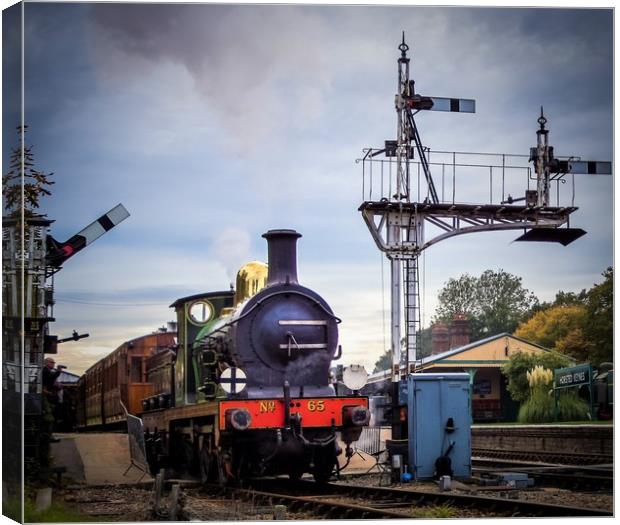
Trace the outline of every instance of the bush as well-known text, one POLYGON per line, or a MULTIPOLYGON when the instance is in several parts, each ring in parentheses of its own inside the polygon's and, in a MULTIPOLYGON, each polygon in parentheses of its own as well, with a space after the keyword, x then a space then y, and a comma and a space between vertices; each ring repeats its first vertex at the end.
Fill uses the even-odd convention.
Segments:
POLYGON ((589 405, 574 392, 563 392, 558 396, 557 405, 557 421, 576 421, 591 420, 590 408, 589 405))
POLYGON ((555 409, 554 404, 554 398, 548 394, 545 390, 539 388, 532 390, 531 396, 520 406, 517 420, 521 423, 545 423, 553 421, 555 409))
POLYGON ((523 352, 518 352, 511 356, 508 362, 502 366, 502 373, 507 377, 507 389, 512 399, 518 402, 523 402, 527 400, 530 395, 530 387, 527 376, 527 372, 533 369, 538 365, 551 370, 570 366, 571 362, 567 357, 554 352, 545 352, 538 354, 530 354, 523 352))

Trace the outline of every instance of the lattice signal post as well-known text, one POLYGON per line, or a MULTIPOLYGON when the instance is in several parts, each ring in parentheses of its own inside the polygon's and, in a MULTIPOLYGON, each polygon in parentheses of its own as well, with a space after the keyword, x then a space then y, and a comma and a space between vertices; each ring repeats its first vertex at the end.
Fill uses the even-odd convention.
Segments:
POLYGON ((421 252, 433 244, 460 234, 502 230, 526 230, 517 240, 555 242, 566 245, 585 234, 583 230, 568 227, 569 217, 577 208, 573 205, 559 205, 560 184, 566 175, 576 173, 611 174, 611 162, 586 162, 577 157, 555 158, 548 140, 547 122, 541 110, 536 146, 531 148, 530 155, 443 152, 434 152, 423 146, 414 117, 421 110, 475 113, 475 101, 470 99, 446 98, 422 96, 415 92, 415 82, 410 79, 410 60, 407 56, 408 47, 403 34, 398 61, 398 92, 395 99, 397 118, 397 140, 386 140, 383 148, 365 149, 363 159, 363 202, 359 209, 377 246, 390 259, 391 275, 391 321, 393 440, 405 439, 406 426, 399 416, 398 394, 401 377, 414 370, 420 331, 420 313, 418 263, 421 252), (455 171, 457 167, 469 169, 488 169, 490 174, 490 198, 488 203, 468 204, 457 202, 455 192, 455 171), (519 169, 525 176, 527 189, 524 197, 515 198, 505 195, 505 173, 519 169), (457 162, 457 156, 472 155, 497 157, 489 164, 457 162), (502 171, 502 197, 493 202, 493 169, 502 171), (444 188, 445 167, 452 168, 452 199, 445 199, 444 188), (441 198, 431 175, 431 166, 442 168, 441 198), (556 182, 558 206, 551 206, 550 189, 556 182), (401 355, 401 316, 405 323, 405 353, 401 355), (429 162, 431 153, 435 157, 448 154, 451 161, 429 162), (415 178, 413 166, 417 166, 417 196, 414 187, 415 178), (529 190, 530 181, 535 181, 536 189, 529 190), (528 165, 528 161, 534 163, 534 170, 528 165), (421 192, 420 182, 427 187, 421 192))
POLYGON ((23 432, 24 462, 27 474, 35 472, 41 460, 45 461, 49 437, 42 430, 39 419, 42 412, 42 371, 44 354, 56 354, 58 344, 77 340, 89 335, 74 332, 72 336, 61 339, 49 334, 49 323, 54 321, 54 290, 53 275, 61 269, 64 262, 129 216, 127 210, 120 204, 115 207, 65 242, 57 242, 48 232, 53 221, 39 215, 22 217, 6 216, 2 222, 2 245, 3 337, 2 341, 3 367, 3 409, 5 414, 3 460, 9 472, 7 477, 14 480, 20 479, 21 458, 14 453, 21 448, 21 437, 23 432))

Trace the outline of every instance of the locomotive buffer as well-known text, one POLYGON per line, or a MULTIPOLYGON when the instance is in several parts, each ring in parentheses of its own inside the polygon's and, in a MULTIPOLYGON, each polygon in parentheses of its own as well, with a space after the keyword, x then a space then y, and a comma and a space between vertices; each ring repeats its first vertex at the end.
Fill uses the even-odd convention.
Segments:
MULTIPOLYGON (((399 400, 399 386, 402 377, 415 370, 420 331, 419 256, 423 250, 440 241, 460 234, 504 230, 525 230, 519 241, 558 242, 565 246, 586 233, 582 229, 559 226, 568 225, 570 214, 578 209, 574 206, 550 206, 550 190, 552 182, 559 184, 567 174, 611 174, 611 162, 583 161, 577 157, 556 159, 548 142, 547 121, 541 110, 536 147, 531 148, 529 161, 534 163, 537 190, 528 190, 522 198, 509 198, 497 204, 493 204, 492 183, 493 169, 503 166, 481 166, 477 164, 457 164, 463 166, 489 168, 491 175, 491 203, 463 204, 456 201, 453 187, 452 200, 440 200, 431 172, 431 164, 428 159, 431 150, 423 146, 414 117, 422 110, 475 113, 475 100, 424 96, 415 93, 415 82, 410 79, 410 60, 407 56, 408 47, 403 33, 398 62, 398 90, 395 100, 397 119, 397 140, 385 140, 384 148, 364 150, 362 161, 363 173, 363 202, 359 208, 376 245, 390 259, 391 281, 392 433, 393 480, 398 481, 400 468, 393 456, 402 455, 407 443, 406 414, 399 400), (418 202, 412 200, 412 167, 416 163, 418 173, 418 202), (401 354, 401 313, 404 309, 405 353, 401 354), (426 197, 421 200, 420 172, 426 184, 426 197), (434 227, 435 235, 426 240, 425 231, 430 226, 434 227), (417 162, 412 162, 417 152, 417 162), (512 203, 525 201, 518 205, 512 203)), ((524 157, 520 155, 496 154, 476 154, 501 156, 503 164, 506 157, 524 157)), ((452 170, 456 168, 456 153, 452 152, 452 170)))

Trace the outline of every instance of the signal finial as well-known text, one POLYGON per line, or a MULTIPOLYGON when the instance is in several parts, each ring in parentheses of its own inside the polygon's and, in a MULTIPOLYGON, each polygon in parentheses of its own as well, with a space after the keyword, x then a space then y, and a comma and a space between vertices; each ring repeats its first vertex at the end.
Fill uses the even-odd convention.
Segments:
POLYGON ((398 47, 401 52, 401 56, 402 58, 406 58, 406 53, 409 49, 409 47, 405 42, 405 33, 403 30, 402 35, 402 42, 398 47))
POLYGON ((545 130, 545 125, 547 121, 547 120, 544 116, 543 110, 543 106, 541 106, 541 111, 540 116, 537 120, 540 126, 540 130, 543 131, 545 130))

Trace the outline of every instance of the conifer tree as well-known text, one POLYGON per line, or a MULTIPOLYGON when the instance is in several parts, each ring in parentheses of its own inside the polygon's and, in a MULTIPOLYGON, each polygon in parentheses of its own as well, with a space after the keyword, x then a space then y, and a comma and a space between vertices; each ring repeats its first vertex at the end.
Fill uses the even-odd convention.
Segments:
POLYGON ((10 169, 2 178, 3 193, 5 210, 10 216, 20 216, 23 205, 24 216, 35 216, 35 210, 40 206, 40 197, 52 195, 49 187, 55 183, 50 179, 53 173, 48 174, 34 168, 34 157, 31 146, 25 146, 24 137, 28 126, 17 126, 19 147, 13 149, 10 158, 10 169), (23 201, 22 198, 22 183, 23 185, 23 201))

